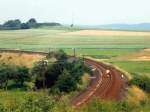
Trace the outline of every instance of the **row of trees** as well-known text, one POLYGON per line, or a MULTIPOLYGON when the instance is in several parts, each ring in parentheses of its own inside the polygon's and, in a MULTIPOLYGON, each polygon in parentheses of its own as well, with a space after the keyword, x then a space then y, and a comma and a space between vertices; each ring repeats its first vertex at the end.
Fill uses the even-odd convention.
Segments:
POLYGON ((76 89, 77 89, 77 84, 82 82, 81 80, 82 74, 83 76, 84 70, 83 61, 73 58, 68 58, 64 51, 61 50, 57 52, 50 52, 46 59, 36 62, 32 69, 30 69, 26 67, 6 65, 5 64, 1 65, 0 66, 0 87, 3 88, 7 89, 9 82, 13 81, 14 82, 18 85, 23 86, 24 84, 24 82, 30 82, 34 83, 36 89, 40 89, 44 88, 44 89, 48 88, 53 91, 66 92, 70 92, 76 89))
POLYGON ((32 18, 27 21, 28 22, 22 23, 19 19, 13 20, 9 20, 2 25, 0 25, 0 29, 6 30, 4 29, 8 30, 12 30, 15 29, 13 30, 20 29, 26 29, 35 28, 43 26, 60 26, 60 24, 58 23, 39 23, 35 20, 37 19, 32 18))
POLYGON ((2 25, 1 28, 2 29, 28 29, 34 27, 36 27, 37 23, 37 21, 33 18, 31 19, 25 23, 22 23, 19 19, 13 20, 9 20, 2 25))

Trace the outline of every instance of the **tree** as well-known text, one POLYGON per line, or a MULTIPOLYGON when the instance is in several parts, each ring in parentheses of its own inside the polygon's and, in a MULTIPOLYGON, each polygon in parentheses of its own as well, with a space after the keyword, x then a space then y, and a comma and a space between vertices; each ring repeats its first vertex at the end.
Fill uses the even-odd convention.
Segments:
POLYGON ((37 22, 35 18, 32 18, 27 22, 36 24, 37 22))
POLYGON ((26 23, 22 23, 21 25, 21 29, 29 29, 31 27, 26 23))
POLYGON ((13 29, 20 29, 21 25, 21 21, 18 19, 14 20, 10 20, 4 23, 3 25, 4 27, 10 29, 8 28, 13 29))
POLYGON ((68 61, 69 59, 64 51, 60 50, 56 52, 53 52, 49 53, 47 57, 49 60, 47 65, 45 67, 42 61, 39 61, 33 68, 34 73, 36 77, 36 79, 35 84, 38 89, 45 87, 50 88, 54 90, 59 90, 61 92, 69 92, 76 89, 77 88, 77 84, 81 82, 81 76, 82 78, 84 68, 83 67, 83 62, 77 59, 75 60, 77 61, 68 61), (52 57, 53 58, 57 59, 55 61, 51 61, 52 57))
POLYGON ((77 83, 81 82, 81 78, 84 72, 84 66, 82 61, 81 60, 77 60, 74 62, 65 64, 65 68, 70 71, 70 75, 73 77, 76 82, 77 83))
POLYGON ((37 22, 35 18, 31 18, 27 23, 29 26, 30 27, 37 27, 37 22))
POLYGON ((144 75, 135 75, 137 76, 133 78, 129 83, 130 84, 135 85, 139 87, 149 93, 150 91, 150 78, 148 76, 144 75))
POLYGON ((71 75, 68 70, 64 69, 64 70, 60 76, 59 77, 54 87, 59 89, 60 92, 68 92, 72 91, 76 89, 77 85, 74 79, 71 75))
POLYGON ((45 88, 46 88, 45 81, 46 81, 45 74, 47 70, 47 64, 48 64, 46 60, 42 60, 42 61, 37 62, 33 68, 32 71, 33 75, 34 73, 36 77, 36 82, 35 82, 37 87, 40 88, 41 87, 41 83, 42 83, 42 87, 45 88))
POLYGON ((56 58, 56 60, 61 61, 61 60, 66 61, 67 57, 67 55, 63 50, 59 50, 55 52, 53 51, 48 53, 47 57, 48 59, 51 58, 56 58))
POLYGON ((14 78, 16 74, 16 70, 15 67, 8 65, 0 65, 0 83, 1 87, 6 89, 7 90, 8 81, 14 78))
POLYGON ((56 52, 55 56, 58 61, 62 61, 60 60, 66 61, 67 57, 67 54, 62 50, 60 50, 56 52))
POLYGON ((22 87, 24 83, 26 81, 30 81, 31 79, 31 77, 29 73, 29 69, 27 67, 23 66, 21 67, 17 67, 17 73, 15 79, 18 84, 19 82, 22 87))
POLYGON ((56 81, 57 81, 60 74, 62 74, 63 68, 64 70, 64 65, 62 63, 57 62, 53 63, 51 65, 51 62, 48 66, 48 67, 47 71, 45 75, 46 79, 46 84, 48 88, 50 88, 55 85, 56 81))

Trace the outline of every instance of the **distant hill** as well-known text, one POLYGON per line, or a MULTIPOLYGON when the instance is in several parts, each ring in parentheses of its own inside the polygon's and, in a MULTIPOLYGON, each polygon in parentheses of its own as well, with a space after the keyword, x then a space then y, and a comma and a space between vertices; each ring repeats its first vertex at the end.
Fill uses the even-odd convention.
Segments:
POLYGON ((97 28, 107 29, 111 29, 124 30, 137 30, 150 31, 150 23, 142 23, 140 24, 112 24, 104 25, 94 26, 97 28))

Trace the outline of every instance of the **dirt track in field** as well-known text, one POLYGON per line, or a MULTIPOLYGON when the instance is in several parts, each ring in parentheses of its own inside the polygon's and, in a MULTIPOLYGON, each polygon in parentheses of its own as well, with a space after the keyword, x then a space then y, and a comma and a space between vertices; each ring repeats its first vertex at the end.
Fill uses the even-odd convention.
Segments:
POLYGON ((116 31, 102 30, 80 30, 82 31, 69 32, 61 34, 64 35, 72 35, 87 36, 87 35, 90 36, 150 36, 150 32, 140 32, 126 31, 116 31))
POLYGON ((89 102, 93 97, 97 97, 101 99, 112 100, 120 100, 125 97, 127 89, 127 79, 123 73, 112 66, 104 64, 104 63, 97 62, 89 59, 86 59, 85 62, 86 65, 90 65, 97 69, 94 72, 95 79, 91 79, 91 82, 87 88, 78 95, 73 98, 72 101, 73 106, 78 107, 79 107, 89 102), (110 73, 106 73, 109 69, 110 73), (123 74, 123 78, 122 76, 123 74))

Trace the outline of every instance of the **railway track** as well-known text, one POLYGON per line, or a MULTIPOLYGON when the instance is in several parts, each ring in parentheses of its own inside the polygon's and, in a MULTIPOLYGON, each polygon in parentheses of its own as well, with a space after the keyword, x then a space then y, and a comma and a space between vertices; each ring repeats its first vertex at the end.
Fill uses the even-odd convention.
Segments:
POLYGON ((95 77, 96 78, 91 80, 92 83, 89 84, 88 88, 87 88, 82 92, 78 95, 73 98, 72 101, 72 105, 76 107, 79 107, 87 103, 94 97, 98 97, 102 99, 117 100, 121 100, 124 96, 124 94, 122 93, 126 92, 127 82, 127 78, 125 76, 123 77, 120 76, 125 75, 123 73, 112 66, 104 64, 104 63, 94 61, 89 59, 85 59, 85 64, 87 64, 92 66, 96 68, 96 71, 94 73, 95 77), (107 72, 108 71, 110 72, 107 72))

